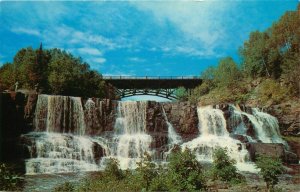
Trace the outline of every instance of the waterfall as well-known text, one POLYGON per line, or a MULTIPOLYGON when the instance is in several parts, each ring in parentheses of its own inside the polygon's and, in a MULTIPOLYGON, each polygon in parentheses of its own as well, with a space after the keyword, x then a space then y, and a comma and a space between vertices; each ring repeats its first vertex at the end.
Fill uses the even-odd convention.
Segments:
POLYGON ((174 129, 174 128, 170 122, 169 122, 163 106, 162 105, 162 109, 163 115, 168 127, 168 144, 170 145, 182 143, 182 139, 181 138, 176 132, 174 129))
POLYGON ((200 135, 196 138, 191 141, 182 144, 182 147, 185 148, 187 147, 191 149, 196 150, 196 156, 199 161, 212 162, 213 151, 218 147, 226 148, 230 157, 237 161, 237 167, 241 170, 254 171, 254 166, 246 163, 248 156, 248 152, 245 147, 241 142, 230 137, 228 132, 226 128, 226 121, 222 111, 218 109, 213 109, 211 105, 206 107, 198 107, 197 111, 199 120, 199 129, 200 135))
POLYGON ((98 144, 101 142, 95 142, 91 139, 86 137, 55 133, 47 133, 33 132, 22 136, 31 142, 28 147, 31 158, 26 160, 26 174, 51 173, 67 172, 88 171, 92 171, 99 170, 98 162, 96 162, 94 153, 105 153, 105 148, 98 144), (95 150, 98 145, 99 150, 95 150))
POLYGON ((83 108, 81 102, 81 98, 77 97, 59 96, 39 95, 38 98, 35 115, 35 130, 38 131, 54 132, 69 133, 74 133, 78 135, 84 135, 85 131, 85 127, 84 116, 83 108))
MULTIPOLYGON (((26 174, 47 173, 67 172, 86 171, 94 171, 99 169, 99 154, 105 154, 108 152, 107 147, 101 139, 88 137, 84 136, 86 125, 84 117, 84 113, 80 97, 40 95, 38 97, 34 121, 35 131, 22 136, 29 150, 31 158, 26 160, 26 174)), ((92 107, 92 103, 88 99, 90 107, 92 107)))
POLYGON ((239 110, 235 107, 231 105, 230 108, 231 108, 233 113, 230 118, 230 122, 232 122, 232 127, 234 127, 234 133, 244 135, 248 136, 246 137, 252 142, 256 141, 254 140, 256 139, 246 135, 246 130, 247 132, 247 127, 244 122, 242 117, 243 115, 247 117, 250 121, 255 131, 255 137, 264 143, 281 143, 287 146, 287 143, 281 138, 279 128, 278 122, 276 118, 266 113, 260 111, 256 108, 252 108, 252 114, 247 113, 239 110))
POLYGON ((146 116, 147 102, 141 102, 127 101, 125 102, 118 102, 118 112, 116 121, 115 126, 115 138, 116 146, 112 153, 112 157, 118 159, 120 163, 120 166, 122 169, 135 168, 136 164, 144 154, 144 152, 151 154, 150 145, 152 141, 152 137, 146 133, 146 116))
POLYGON ((237 107, 230 105, 226 115, 219 109, 215 109, 211 106, 197 108, 199 136, 185 143, 169 121, 163 106, 160 106, 162 111, 151 109, 152 113, 147 113, 148 107, 148 101, 121 101, 111 104, 99 99, 88 99, 82 107, 81 97, 39 95, 33 123, 35 128, 34 132, 29 133, 22 136, 22 141, 28 148, 30 158, 26 160, 26 174, 89 171, 94 171, 103 169, 108 158, 116 158, 120 163, 121 169, 136 169, 136 164, 146 152, 152 155, 163 152, 163 157, 159 157, 156 162, 163 160, 164 164, 174 144, 180 144, 183 149, 187 147, 196 151, 196 156, 199 161, 211 162, 214 149, 218 147, 226 148, 230 157, 237 161, 238 170, 255 171, 253 164, 248 162, 248 152, 245 147, 245 142, 282 143, 288 146, 280 136, 278 122, 276 118, 255 108, 251 108, 251 113, 244 112, 237 107), (154 134, 161 134, 152 131, 150 136, 147 132, 147 126, 153 126, 147 123, 147 119, 161 118, 161 111, 165 121, 158 119, 159 123, 166 121, 168 128, 168 145, 164 136, 164 144, 154 151, 153 146, 163 141, 154 134))

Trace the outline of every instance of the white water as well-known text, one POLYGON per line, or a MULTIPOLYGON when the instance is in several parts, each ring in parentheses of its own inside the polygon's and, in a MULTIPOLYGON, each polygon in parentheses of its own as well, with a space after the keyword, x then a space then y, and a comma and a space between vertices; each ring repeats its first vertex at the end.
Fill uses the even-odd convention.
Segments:
MULTIPOLYGON (((234 133, 244 135, 246 135, 246 132, 247 128, 244 122, 243 123, 242 115, 245 115, 250 120, 252 125, 255 130, 255 135, 257 139, 264 143, 281 143, 287 146, 287 143, 282 139, 279 131, 279 127, 277 119, 275 117, 268 114, 260 111, 256 108, 252 108, 252 111, 253 115, 243 112, 239 110, 235 107, 234 106, 230 106, 233 110, 234 113, 232 117, 236 119, 231 122, 239 122, 241 123, 236 123, 234 133)), ((249 136, 246 137, 252 142, 256 141, 254 140, 256 139, 249 136)))
POLYGON ((57 132, 70 133, 74 133, 78 135, 85 135, 85 128, 84 115, 83 108, 81 102, 81 98, 77 97, 59 96, 39 95, 38 98, 36 110, 35 121, 34 119, 35 125, 35 131, 57 132))
POLYGON ((93 148, 95 144, 90 138, 86 137, 63 134, 55 133, 46 133, 35 132, 25 135, 26 138, 30 138, 34 145, 28 146, 31 155, 31 159, 26 160, 26 174, 51 173, 66 172, 89 171, 99 170, 98 162, 96 162, 94 157, 93 148))
POLYGON ((116 121, 115 126, 115 134, 116 134, 114 139, 116 143, 116 147, 111 150, 111 157, 116 158, 120 163, 120 167, 123 169, 132 169, 136 167, 136 164, 146 152, 151 155, 150 145, 152 141, 152 137, 146 133, 146 112, 147 102, 135 102, 128 101, 124 102, 118 102, 118 112, 116 121))
MULTIPOLYGON (((102 100, 96 100, 88 99, 84 106, 84 111, 80 98, 74 97, 39 95, 36 108, 36 112, 34 122, 36 132, 25 135, 33 144, 27 147, 31 150, 31 158, 26 161, 26 174, 68 172, 87 171, 92 171, 103 169, 106 160, 111 157, 116 158, 120 163, 122 169, 132 169, 136 168, 136 164, 141 158, 146 151, 151 155, 155 154, 150 148, 153 138, 146 132, 147 108, 147 102, 118 102, 118 105, 113 136, 108 137, 99 135, 93 137, 85 136, 85 129, 100 127, 102 115, 102 100), (95 158, 95 145, 100 146, 105 151, 105 156, 100 159, 95 158)), ((240 141, 232 138, 226 128, 226 122, 223 111, 209 107, 200 107, 197 109, 199 122, 199 136, 191 141, 183 143, 182 139, 176 132, 167 117, 162 106, 162 110, 163 114, 168 126, 168 149, 170 150, 165 151, 164 158, 170 151, 171 147, 175 144, 181 144, 182 148, 188 147, 196 150, 196 155, 198 160, 211 162, 213 150, 218 147, 227 148, 229 156, 237 161, 238 170, 255 172, 253 164, 248 162, 248 152, 240 141)), ((250 142, 259 140, 265 143, 280 143, 287 144, 280 138, 278 123, 275 117, 262 112, 257 109, 252 109, 252 114, 246 113, 231 105, 231 116, 227 121, 233 129, 231 133, 246 136, 250 142), (247 133, 247 127, 243 119, 246 115, 255 130, 255 138, 250 137, 247 133)))
POLYGON ((236 160, 238 169, 245 171, 254 171, 255 169, 251 163, 247 163, 248 157, 248 152, 245 147, 241 142, 230 137, 228 132, 226 128, 226 121, 221 110, 217 109, 213 109, 210 105, 206 107, 200 107, 197 109, 199 121, 199 129, 200 135, 196 138, 191 141, 182 144, 182 148, 188 148, 192 149, 196 151, 196 156, 199 161, 212 162, 213 151, 219 147, 226 148, 229 155, 232 159, 236 160))
POLYGON ((163 107, 162 105, 162 109, 163 115, 168 127, 168 144, 171 145, 182 143, 182 139, 176 132, 174 128, 170 122, 168 120, 167 116, 163 107))

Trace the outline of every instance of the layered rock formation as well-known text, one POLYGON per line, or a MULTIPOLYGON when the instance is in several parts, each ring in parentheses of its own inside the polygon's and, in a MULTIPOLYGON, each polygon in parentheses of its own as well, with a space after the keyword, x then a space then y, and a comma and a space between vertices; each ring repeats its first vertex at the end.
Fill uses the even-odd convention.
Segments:
MULTIPOLYGON (((26 137, 20 135, 25 134, 33 131, 71 134, 82 136, 104 137, 113 140, 116 133, 115 126, 118 113, 118 101, 105 99, 91 98, 87 99, 63 96, 40 96, 38 101, 38 95, 34 93, 12 93, 0 93, 1 109, 1 145, 2 155, 1 160, 6 160, 35 157, 36 151, 33 147, 37 145, 33 134, 26 137), (24 146, 33 146, 31 151, 25 150, 24 146), (37 108, 37 102, 42 102, 38 104, 37 108)), ((167 151, 169 143, 168 123, 172 124, 175 131, 181 138, 183 142, 191 141, 200 135, 199 120, 197 110, 197 106, 187 102, 160 103, 149 101, 146 103, 145 126, 145 133, 151 136, 151 141, 150 148, 155 151, 160 158, 162 153, 167 151)), ((298 157, 294 154, 288 151, 286 147, 282 144, 266 144, 272 142, 280 142, 285 143, 281 139, 272 137, 273 130, 277 134, 275 129, 269 131, 270 127, 263 127, 263 129, 268 129, 267 133, 261 134, 255 124, 265 123, 266 119, 262 118, 259 123, 254 121, 260 113, 249 107, 224 104, 214 106, 214 108, 222 110, 226 123, 226 128, 232 138, 236 139, 247 145, 251 160, 255 160, 256 156, 261 154, 272 155, 279 157, 284 161, 288 163, 297 163, 298 157), (242 125, 242 129, 238 128, 242 125)), ((92 148, 94 160, 98 162, 107 151, 103 148, 109 147, 110 143, 101 143, 101 140, 88 140, 86 144, 92 148)), ((283 124, 291 126, 297 124, 297 120, 291 120, 279 118, 279 125, 283 124)), ((65 135, 61 137, 69 145, 70 141, 77 138, 65 135)), ((274 119, 264 114, 271 122, 268 123, 277 123, 274 119)), ((293 150, 298 148, 290 147, 293 150)), ((82 142, 86 141, 78 139, 82 142)))

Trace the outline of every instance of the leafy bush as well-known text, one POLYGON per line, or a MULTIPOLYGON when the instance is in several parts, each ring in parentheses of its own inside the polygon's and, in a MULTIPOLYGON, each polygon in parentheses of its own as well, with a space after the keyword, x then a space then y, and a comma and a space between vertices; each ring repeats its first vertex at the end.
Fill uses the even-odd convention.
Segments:
POLYGON ((263 177, 265 182, 266 182, 266 186, 269 192, 274 190, 274 186, 278 183, 278 176, 283 173, 284 170, 282 164, 281 160, 277 158, 266 156, 259 156, 256 160, 256 164, 257 168, 260 168, 260 173, 263 177))
POLYGON ((261 83, 258 88, 257 92, 257 96, 259 101, 262 105, 266 105, 269 101, 269 104, 276 104, 283 101, 287 99, 289 95, 289 89, 286 87, 282 87, 279 83, 274 80, 270 79, 267 79, 261 83))
POLYGON ((184 87, 180 87, 176 89, 174 93, 178 99, 178 100, 182 101, 186 101, 188 97, 188 95, 187 91, 184 87))
POLYGON ((172 153, 171 154, 169 160, 167 176, 166 181, 166 185, 170 191, 189 191, 198 190, 202 188, 204 188, 204 179, 202 176, 202 167, 196 158, 195 153, 190 150, 191 149, 186 148, 184 151, 178 150, 172 153))
POLYGON ((107 163, 105 169, 104 173, 109 176, 118 180, 122 179, 124 175, 123 174, 122 170, 119 167, 119 163, 117 159, 111 158, 110 158, 107 163))
POLYGON ((74 184, 73 184, 69 182, 66 182, 62 184, 56 187, 55 186, 54 192, 63 192, 61 191, 66 192, 71 192, 75 191, 75 187, 74 184))
POLYGON ((153 179, 157 176, 158 176, 155 163, 152 161, 151 157, 146 151, 141 161, 137 163, 138 166, 136 170, 137 172, 137 178, 143 187, 144 186, 147 191, 153 179))
POLYGON ((14 174, 6 164, 2 163, 0 163, 0 190, 18 190, 22 181, 22 180, 18 175, 14 174))
POLYGON ((226 149, 220 148, 216 148, 213 154, 213 156, 212 175, 214 179, 219 179, 223 181, 234 183, 239 183, 243 180, 242 179, 241 175, 237 173, 237 168, 233 165, 236 163, 235 160, 231 159, 230 158, 228 154, 226 149))

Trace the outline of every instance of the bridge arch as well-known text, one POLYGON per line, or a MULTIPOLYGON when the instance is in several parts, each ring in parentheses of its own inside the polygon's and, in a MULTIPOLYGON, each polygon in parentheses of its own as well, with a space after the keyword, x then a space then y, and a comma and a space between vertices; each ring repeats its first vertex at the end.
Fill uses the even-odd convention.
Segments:
POLYGON ((190 90, 194 88, 202 83, 202 79, 198 77, 194 76, 146 76, 142 77, 124 76, 104 76, 103 78, 107 84, 115 88, 115 94, 121 98, 124 98, 132 96, 143 95, 147 95, 156 96, 164 98, 171 100, 178 100, 174 93, 177 87, 184 87, 190 94, 190 90))

